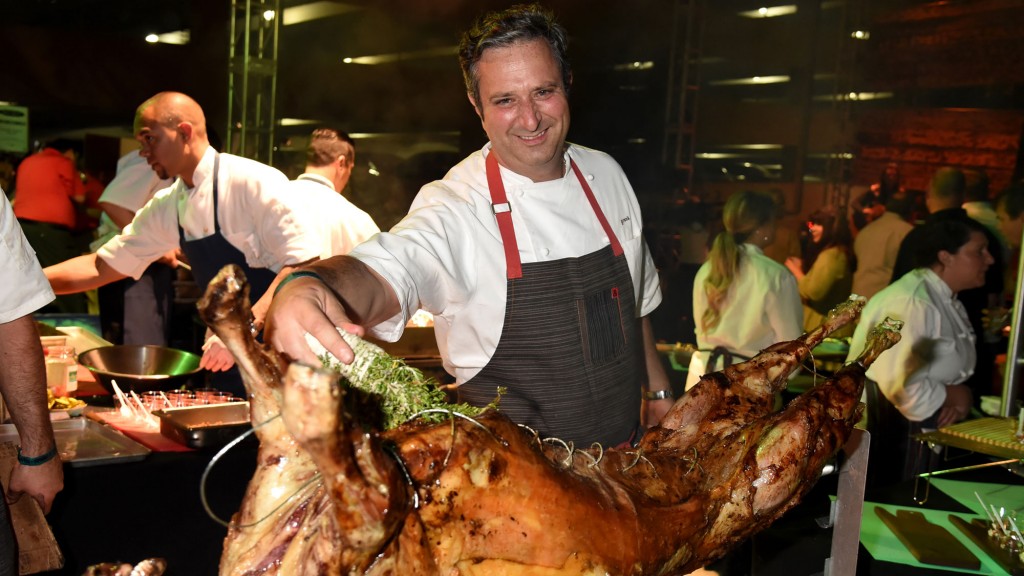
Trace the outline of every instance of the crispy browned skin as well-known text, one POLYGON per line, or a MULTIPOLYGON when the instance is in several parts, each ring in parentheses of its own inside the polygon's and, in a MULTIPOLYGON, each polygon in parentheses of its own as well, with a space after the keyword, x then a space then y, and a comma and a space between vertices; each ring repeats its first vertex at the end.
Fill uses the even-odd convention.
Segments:
MULTIPOLYGON (((858 416, 865 367, 895 340, 875 337, 862 359, 773 414, 774 395, 826 334, 855 318, 863 303, 849 303, 828 318, 823 327, 795 341, 774 345, 752 360, 707 377, 679 401, 659 427, 649 430, 635 450, 580 449, 537 437, 494 410, 472 420, 455 416, 446 424, 412 421, 386 433, 364 428, 335 375, 294 365, 284 382, 283 416, 262 429, 259 467, 225 543, 220 574, 437 574, 441 575, 684 574, 715 559, 795 505, 816 480, 824 463, 843 446, 858 416)), ((234 354, 262 357, 245 359, 243 373, 254 401, 253 414, 267 417, 282 405, 281 386, 270 381, 281 364, 275 355, 252 343, 246 324, 223 313, 225 328, 212 325, 234 354)), ((243 294, 222 287, 238 283, 238 272, 226 271, 211 284, 210 291, 230 297, 204 300, 203 306, 246 313, 249 309, 229 303, 243 294)))

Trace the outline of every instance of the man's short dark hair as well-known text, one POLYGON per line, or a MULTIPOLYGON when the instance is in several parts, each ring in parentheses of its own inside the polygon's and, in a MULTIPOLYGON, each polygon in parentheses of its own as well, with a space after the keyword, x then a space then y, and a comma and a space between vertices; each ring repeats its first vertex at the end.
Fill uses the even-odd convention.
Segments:
POLYGON ((345 165, 353 165, 355 155, 354 142, 347 133, 329 128, 318 128, 312 132, 306 152, 306 164, 317 167, 327 166, 337 160, 341 156, 345 156, 345 165))
POLYGON ((567 56, 568 36, 564 28, 555 21, 553 14, 537 4, 528 5, 516 5, 502 11, 488 13, 480 17, 462 36, 459 46, 459 60, 467 92, 471 95, 478 108, 481 106, 477 73, 477 66, 483 54, 487 49, 504 47, 541 38, 548 43, 561 72, 564 92, 568 95, 572 77, 571 67, 567 56))
POLYGON ((996 202, 996 207, 1001 208, 1011 218, 1017 219, 1024 211, 1024 180, 1020 180, 1012 184, 999 195, 996 202))

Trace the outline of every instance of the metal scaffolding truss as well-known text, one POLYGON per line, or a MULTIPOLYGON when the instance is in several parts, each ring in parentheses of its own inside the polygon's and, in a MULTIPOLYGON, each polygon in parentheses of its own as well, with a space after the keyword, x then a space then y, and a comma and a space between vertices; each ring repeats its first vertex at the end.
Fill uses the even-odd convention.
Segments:
POLYGON ((703 31, 704 0, 678 0, 674 3, 672 37, 667 94, 664 137, 662 152, 662 165, 672 167, 683 176, 685 189, 692 190, 696 135, 695 131, 700 83, 699 77, 703 31))
POLYGON ((231 0, 232 10, 229 55, 228 99, 228 123, 224 145, 225 151, 269 164, 273 163, 278 43, 280 13, 280 0, 231 0))

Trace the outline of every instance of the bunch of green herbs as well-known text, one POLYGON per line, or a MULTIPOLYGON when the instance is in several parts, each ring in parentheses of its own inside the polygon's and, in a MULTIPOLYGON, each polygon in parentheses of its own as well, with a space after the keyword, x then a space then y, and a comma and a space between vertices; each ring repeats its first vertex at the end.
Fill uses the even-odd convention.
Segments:
POLYGON ((356 359, 350 364, 343 364, 328 352, 321 353, 319 357, 324 367, 342 375, 346 384, 379 399, 385 429, 392 429, 416 416, 430 422, 440 422, 450 418, 450 411, 473 417, 484 410, 464 403, 449 404, 445 392, 439 388, 436 381, 427 377, 418 369, 408 366, 403 359, 391 356, 378 346, 349 333, 338 330, 353 350, 356 359))

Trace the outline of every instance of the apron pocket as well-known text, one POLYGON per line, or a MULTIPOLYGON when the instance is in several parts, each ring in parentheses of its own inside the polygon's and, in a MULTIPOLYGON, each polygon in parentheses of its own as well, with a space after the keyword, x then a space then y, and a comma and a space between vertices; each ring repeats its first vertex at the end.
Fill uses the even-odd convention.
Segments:
POLYGON ((625 338, 622 323, 619 293, 618 288, 611 288, 587 295, 578 304, 580 310, 584 350, 591 363, 599 363, 614 359, 621 354, 625 346, 625 338))

